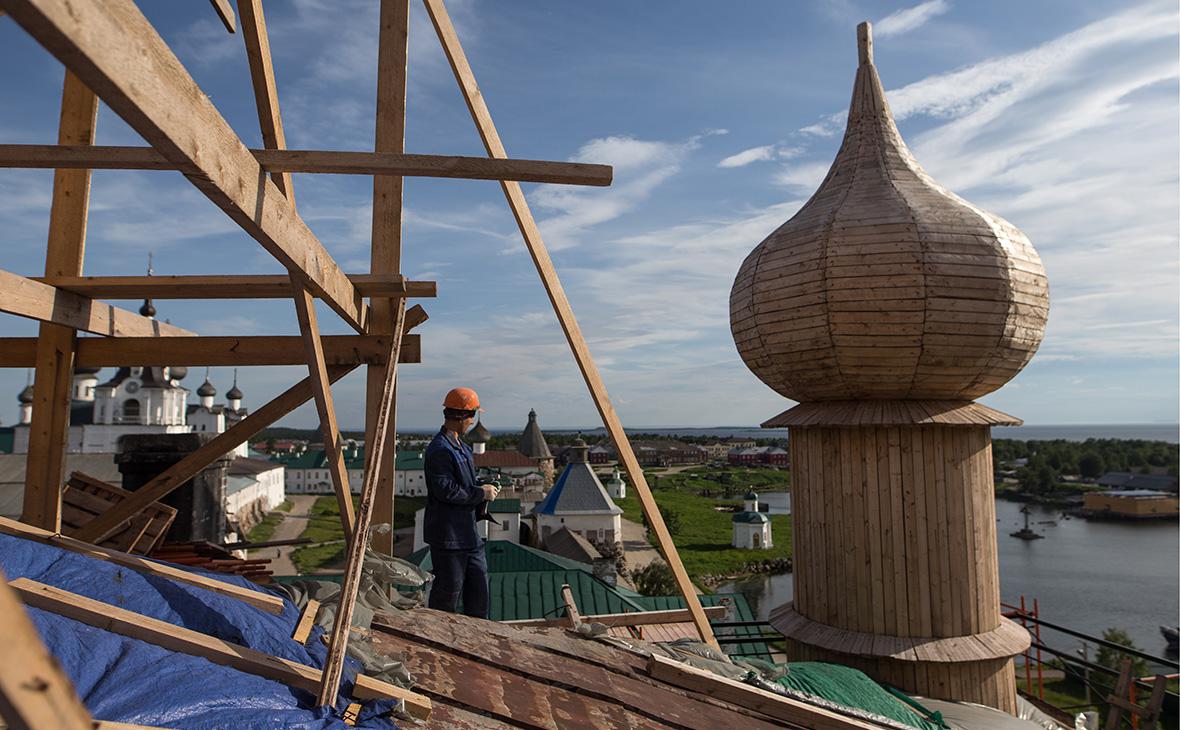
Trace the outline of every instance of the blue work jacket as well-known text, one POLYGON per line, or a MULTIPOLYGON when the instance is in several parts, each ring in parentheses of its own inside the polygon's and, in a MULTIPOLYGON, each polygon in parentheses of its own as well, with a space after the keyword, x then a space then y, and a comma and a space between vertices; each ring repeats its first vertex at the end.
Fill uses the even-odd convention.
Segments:
POLYGON ((432 440, 425 452, 425 475, 427 486, 427 500, 424 523, 424 540, 430 546, 443 549, 475 549, 483 544, 476 528, 478 507, 484 502, 484 491, 477 484, 473 455, 469 446, 461 441, 457 447, 448 437, 444 427, 432 440))

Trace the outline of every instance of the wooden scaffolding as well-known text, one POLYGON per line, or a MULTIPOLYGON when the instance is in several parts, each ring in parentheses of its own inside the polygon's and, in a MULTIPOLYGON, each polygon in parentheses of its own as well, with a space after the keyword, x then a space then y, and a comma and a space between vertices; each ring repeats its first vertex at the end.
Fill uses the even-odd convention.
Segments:
MULTIPOLYGON (((66 66, 57 145, 0 145, 0 167, 55 169, 44 277, 28 277, 0 270, 0 311, 39 321, 39 337, 0 339, 0 366, 35 368, 35 385, 22 522, 57 536, 62 532, 61 506, 72 375, 74 367, 198 365, 243 366, 307 364, 309 375, 69 536, 95 545, 220 457, 310 399, 316 403, 328 462, 349 546, 341 610, 319 692, 321 705, 333 698, 340 679, 348 626, 371 522, 393 522, 397 364, 420 362, 419 335, 410 332, 427 318, 421 306, 406 307, 407 298, 435 296, 435 283, 407 280, 401 272, 402 190, 405 176, 498 180, 587 387, 636 491, 659 548, 671 568, 701 639, 717 644, 592 357, 521 188, 521 182, 609 186, 613 175, 610 166, 509 159, 442 0, 423 0, 487 153, 486 158, 406 154, 404 147, 409 0, 381 0, 375 145, 372 153, 287 149, 261 0, 238 0, 236 17, 227 0, 211 0, 230 33, 241 26, 265 149, 248 149, 132 0, 0 0, 0 9, 66 66), (288 270, 287 276, 83 276, 91 169, 178 170, 288 270), (295 172, 370 175, 374 177, 370 272, 346 275, 297 212, 291 174, 295 172), (101 299, 161 299, 293 298, 299 324, 298 336, 208 337, 106 304, 101 299), (330 385, 362 365, 367 368, 366 467, 359 508, 354 513, 330 385), (101 99, 148 142, 146 147, 94 146, 98 104, 101 99), (320 299, 356 332, 346 336, 321 336, 314 301, 320 299)), ((392 536, 375 535, 370 548, 391 554, 392 536)))

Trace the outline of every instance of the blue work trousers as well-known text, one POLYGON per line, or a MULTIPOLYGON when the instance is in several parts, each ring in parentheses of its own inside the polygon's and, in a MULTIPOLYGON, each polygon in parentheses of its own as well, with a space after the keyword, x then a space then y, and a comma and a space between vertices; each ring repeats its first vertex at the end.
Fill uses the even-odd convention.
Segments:
POLYGON ((455 613, 458 601, 462 599, 462 612, 470 617, 487 618, 488 614, 489 594, 486 559, 483 546, 470 550, 450 550, 431 547, 432 571, 435 577, 431 589, 428 604, 429 608, 455 613))

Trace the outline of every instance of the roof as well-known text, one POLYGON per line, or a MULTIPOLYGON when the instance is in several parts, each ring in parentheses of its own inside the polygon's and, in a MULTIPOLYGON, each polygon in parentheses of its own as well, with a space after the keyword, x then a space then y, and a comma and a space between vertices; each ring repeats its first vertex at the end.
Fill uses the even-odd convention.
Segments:
POLYGON ((769 522, 769 518, 765 515, 759 512, 747 512, 735 513, 731 521, 735 523, 756 524, 764 524, 769 522))
POLYGON ((552 553, 587 564, 603 557, 600 552, 583 536, 564 527, 546 537, 544 545, 546 550, 552 553))
POLYGON ((488 504, 488 512, 494 514, 520 514, 521 510, 521 499, 514 499, 505 498, 494 500, 488 504))
MULTIPOLYGON (((504 540, 489 540, 484 546, 489 573, 510 572, 531 572, 579 570, 590 571, 590 566, 580 562, 540 550, 504 540)), ((423 548, 411 554, 406 560, 425 570, 432 570, 429 548, 423 548)))
POLYGON ((1172 493, 1157 490, 1139 489, 1115 489, 1102 492, 1103 495, 1124 498, 1133 498, 1137 499, 1144 498, 1173 497, 1172 493))
MULTIPOLYGON (((280 463, 289 469, 322 469, 327 468, 327 463, 323 449, 309 450, 298 454, 284 455, 276 455, 272 460, 280 463)), ((415 471, 424 470, 424 454, 419 451, 398 451, 395 468, 399 471, 415 471)), ((354 470, 364 469, 365 451, 363 444, 351 452, 346 449, 346 468, 354 470)))
POLYGON ((571 513, 598 513, 621 514, 622 510, 614 503, 589 465, 584 462, 574 462, 567 465, 546 498, 533 509, 534 513, 551 515, 571 513))
POLYGON ((643 607, 624 595, 613 586, 583 570, 489 573, 489 619, 496 620, 555 618, 564 615, 564 605, 561 594, 563 585, 569 584, 578 610, 584 614, 618 613, 644 611, 643 607))
POLYGON ((283 468, 284 465, 268 460, 240 456, 233 459, 228 468, 228 474, 232 476, 246 476, 255 475, 269 471, 283 468))
POLYGON ((482 421, 477 421, 476 425, 467 433, 467 440, 473 443, 487 443, 491 438, 491 433, 482 423, 482 421))
POLYGON ((215 396, 217 392, 216 389, 207 378, 197 390, 197 395, 203 397, 211 397, 215 396))
POLYGON ((530 410, 527 423, 518 443, 518 452, 535 459, 549 459, 553 458, 538 424, 536 410, 530 410))
POLYGON ((15 435, 13 427, 0 427, 0 454, 12 453, 14 446, 14 437, 15 435))
MULTIPOLYGON (((0 516, 18 520, 23 507, 23 501, 27 454, 0 454, 0 516)), ((66 453, 65 470, 66 475, 74 471, 80 471, 97 479, 117 486, 122 484, 122 476, 115 463, 113 453, 66 453)))
POLYGON ((415 678, 415 690, 430 695, 433 705, 430 726, 489 730, 514 727, 641 727, 650 729, 724 727, 758 730, 786 727, 803 727, 804 717, 797 723, 775 722, 758 713, 715 699, 701 696, 647 676, 647 659, 636 652, 569 634, 564 628, 523 629, 499 623, 424 608, 381 615, 373 625, 372 646, 379 655, 396 656, 415 678))
POLYGON ((517 451, 497 450, 493 451, 486 451, 481 454, 474 454, 474 460, 477 468, 533 468, 537 466, 535 460, 517 451))
POLYGON ((1155 475, 1135 474, 1128 472, 1108 472, 1098 479, 1097 483, 1103 486, 1132 488, 1137 489, 1153 489, 1171 491, 1176 491, 1178 480, 1174 477, 1163 475, 1155 475))
POLYGON ((751 490, 746 493, 743 498, 745 500, 758 500, 759 498, 757 493, 751 489, 751 490))
MULTIPOLYGON (((164 378, 163 367, 143 367, 139 378, 144 388, 150 388, 165 389, 178 388, 181 386, 174 386, 171 381, 164 378)), ((132 377, 131 367, 125 366, 117 369, 111 379, 96 387, 115 387, 119 385, 125 380, 132 377)))

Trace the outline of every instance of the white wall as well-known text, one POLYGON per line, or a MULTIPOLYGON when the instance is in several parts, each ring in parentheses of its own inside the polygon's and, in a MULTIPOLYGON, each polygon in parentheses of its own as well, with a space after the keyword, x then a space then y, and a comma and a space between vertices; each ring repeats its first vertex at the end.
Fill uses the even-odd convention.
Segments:
POLYGON ((616 542, 622 539, 620 515, 603 514, 599 515, 563 515, 559 516, 538 514, 538 528, 540 532, 539 536, 542 541, 550 534, 559 530, 564 527, 580 534, 588 539, 606 542, 616 542))

